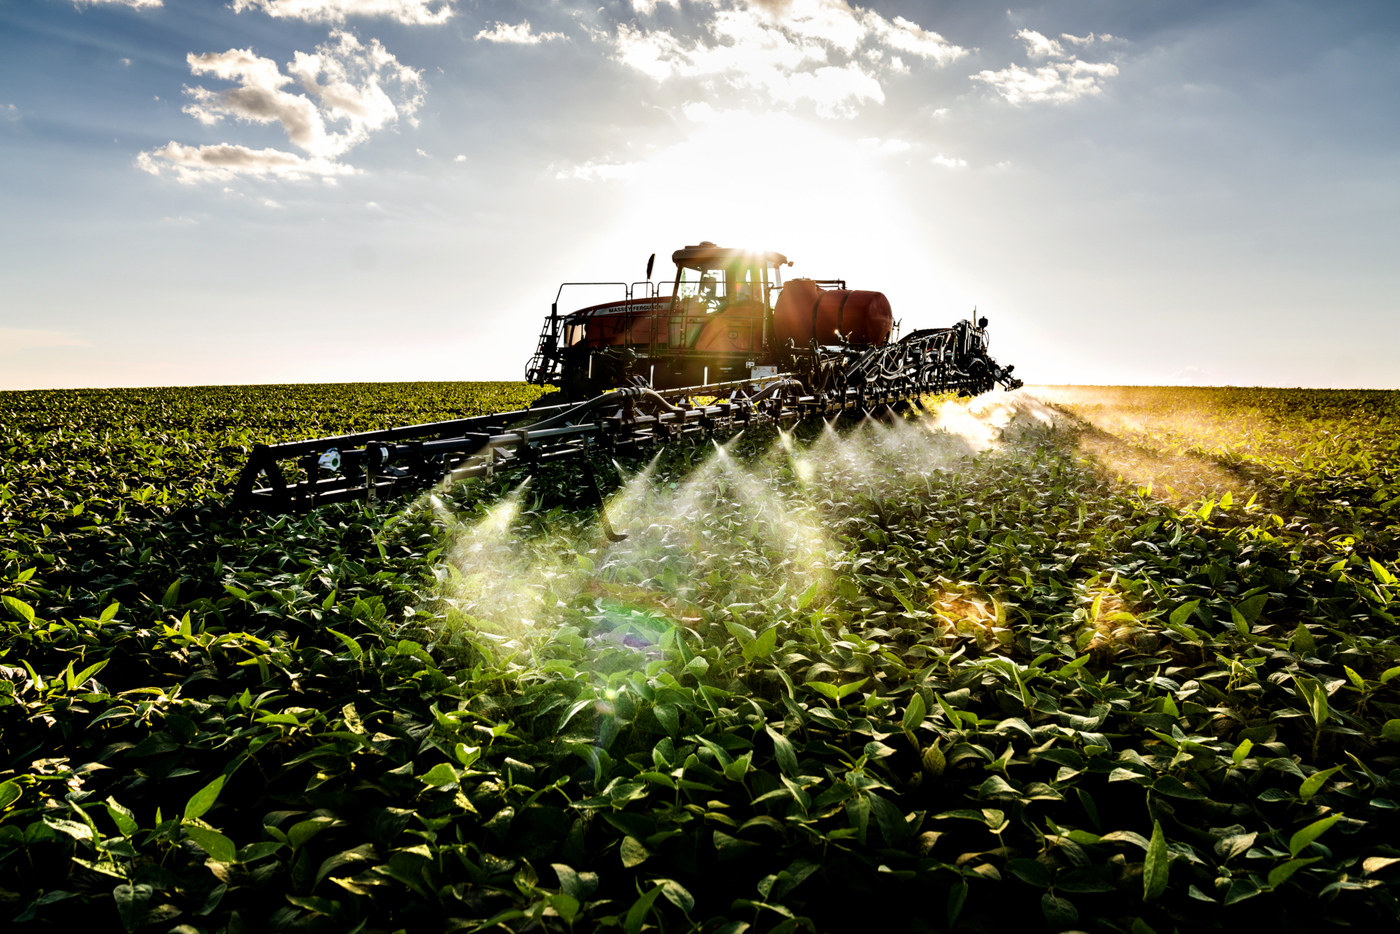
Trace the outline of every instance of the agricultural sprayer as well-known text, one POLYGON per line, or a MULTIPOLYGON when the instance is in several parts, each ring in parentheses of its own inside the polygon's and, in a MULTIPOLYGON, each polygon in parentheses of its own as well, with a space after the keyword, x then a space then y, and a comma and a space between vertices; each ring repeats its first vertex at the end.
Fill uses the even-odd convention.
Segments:
MULTIPOLYGON (((676 272, 670 284, 652 281, 654 253, 643 282, 562 284, 525 372, 529 383, 559 388, 530 409, 362 433, 254 447, 233 492, 234 508, 281 512, 305 510, 321 504, 368 498, 586 454, 595 448, 607 454, 768 423, 780 424, 814 416, 869 415, 900 407, 925 394, 977 395, 999 383, 1009 390, 1023 385, 987 353, 987 319, 963 320, 949 327, 916 330, 896 340, 890 304, 882 292, 847 290, 845 280, 796 278, 782 282, 782 268, 793 264, 782 254, 725 248, 706 242, 674 252, 676 272), (560 315, 558 303, 567 288, 620 288, 623 297, 560 315)), ((600 501, 588 457, 584 457, 589 492, 600 501)))

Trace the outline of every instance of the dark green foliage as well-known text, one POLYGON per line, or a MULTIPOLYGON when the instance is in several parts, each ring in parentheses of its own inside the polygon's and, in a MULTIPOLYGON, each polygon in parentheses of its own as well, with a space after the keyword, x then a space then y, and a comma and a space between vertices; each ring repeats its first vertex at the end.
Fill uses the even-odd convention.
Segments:
POLYGON ((435 407, 455 386, 405 390, 403 407, 368 400, 369 386, 158 391, 165 414, 147 419, 97 405, 121 394, 0 394, 0 569, 0 919, 41 927, 154 932, 552 930, 1004 930, 1181 931, 1264 923, 1286 931, 1397 923, 1400 722, 1393 503, 1384 496, 1396 465, 1394 393, 1380 422, 1374 397, 1291 397, 1364 441, 1319 448, 1275 394, 1172 398, 1212 431, 1246 403, 1286 423, 1297 461, 1240 432, 1238 448, 1172 427, 1175 442, 1077 425, 1011 431, 992 453, 896 424, 798 443, 823 469, 813 483, 765 437, 741 437, 719 469, 710 448, 671 448, 650 474, 629 483, 690 514, 684 555, 613 499, 633 538, 608 549, 560 465, 502 501, 511 478, 381 510, 328 506, 305 518, 228 518, 208 501, 236 466, 235 446, 270 437, 271 424, 232 444, 216 423, 217 392, 287 421, 277 440, 380 424, 448 417, 471 400, 435 407), (1260 495, 1162 503, 1103 474, 1109 453, 1162 463, 1177 457, 1233 462, 1260 495), (521 582, 511 599, 482 600, 481 567, 521 582), (820 532, 820 548, 794 545, 794 528, 820 532), (509 502, 520 512, 487 533, 509 502), (1361 487, 1382 493, 1357 507, 1361 487))

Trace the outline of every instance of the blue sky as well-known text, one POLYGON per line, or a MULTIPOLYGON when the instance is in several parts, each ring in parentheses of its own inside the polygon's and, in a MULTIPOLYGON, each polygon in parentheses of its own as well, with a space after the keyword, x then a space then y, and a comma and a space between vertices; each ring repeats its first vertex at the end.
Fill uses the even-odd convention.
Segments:
POLYGON ((1393 3, 1066 2, 999 8, 977 3, 703 0, 469 2, 465 0, 0 0, 0 388, 519 378, 560 281, 640 279, 650 252, 664 272, 673 249, 702 240, 787 252, 799 274, 885 291, 906 329, 951 323, 976 308, 992 320, 993 352, 1031 382, 1400 387, 1400 8, 1393 3))

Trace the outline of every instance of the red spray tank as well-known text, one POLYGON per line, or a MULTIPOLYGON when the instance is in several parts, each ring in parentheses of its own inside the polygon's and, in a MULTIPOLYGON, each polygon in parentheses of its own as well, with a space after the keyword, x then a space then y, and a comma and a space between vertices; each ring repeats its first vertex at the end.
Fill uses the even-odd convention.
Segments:
POLYGON ((781 347, 791 340, 796 347, 807 347, 814 338, 818 346, 843 343, 860 344, 883 344, 888 341, 893 327, 892 307, 882 292, 840 289, 824 290, 814 280, 801 278, 788 281, 780 292, 773 315, 773 333, 781 347))

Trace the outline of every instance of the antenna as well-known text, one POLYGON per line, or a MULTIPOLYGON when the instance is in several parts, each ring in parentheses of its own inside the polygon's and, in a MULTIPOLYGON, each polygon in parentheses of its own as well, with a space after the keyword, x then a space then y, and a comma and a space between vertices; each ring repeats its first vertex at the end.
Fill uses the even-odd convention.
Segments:
POLYGON ((649 282, 651 280, 656 254, 654 253, 648 258, 646 269, 646 277, 649 282))

